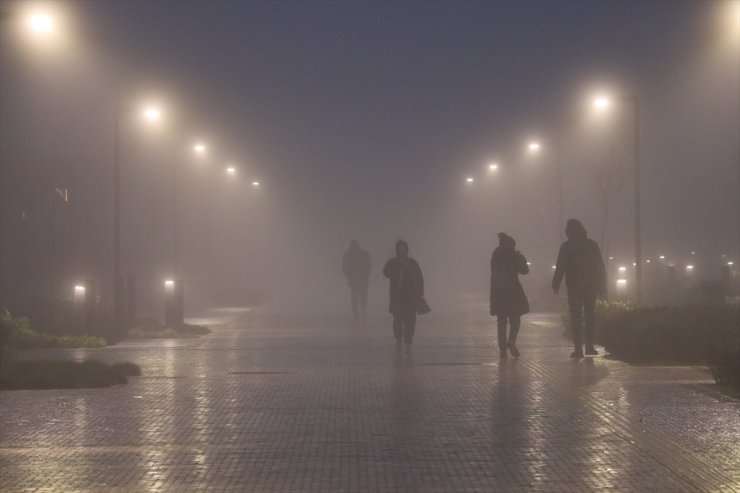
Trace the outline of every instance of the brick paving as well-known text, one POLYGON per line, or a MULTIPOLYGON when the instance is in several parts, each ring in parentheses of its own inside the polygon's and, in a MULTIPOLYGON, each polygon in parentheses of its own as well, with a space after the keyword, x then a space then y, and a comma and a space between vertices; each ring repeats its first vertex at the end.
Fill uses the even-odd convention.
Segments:
POLYGON ((195 339, 126 342, 110 348, 41 353, 61 358, 94 358, 110 362, 131 361, 142 366, 143 376, 131 379, 129 384, 103 389, 0 392, 0 492, 83 491, 417 492, 740 491, 740 402, 717 394, 707 369, 687 367, 636 367, 601 357, 572 362, 556 315, 537 314, 526 316, 520 339, 521 358, 499 362, 493 320, 486 316, 486 304, 469 302, 464 311, 436 311, 420 319, 412 358, 396 354, 388 317, 378 314, 367 328, 353 329, 338 316, 294 317, 259 308, 215 329, 211 335, 195 339))

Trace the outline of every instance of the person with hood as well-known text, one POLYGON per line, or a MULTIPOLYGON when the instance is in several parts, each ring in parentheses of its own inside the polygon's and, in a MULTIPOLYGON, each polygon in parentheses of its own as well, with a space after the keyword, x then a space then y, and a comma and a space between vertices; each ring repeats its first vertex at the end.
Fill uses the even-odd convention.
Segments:
POLYGON ((525 275, 529 273, 529 269, 526 259, 522 253, 516 250, 516 244, 513 238, 504 233, 498 233, 499 245, 493 252, 490 263, 491 271, 490 300, 490 314, 497 317, 498 341, 501 358, 506 358, 509 350, 514 357, 521 355, 516 345, 516 340, 521 324, 521 316, 529 312, 529 303, 518 278, 519 273, 525 275), (507 339, 507 324, 509 325, 510 331, 507 339))
POLYGON ((567 240, 561 245, 552 282, 552 289, 557 295, 563 276, 567 287, 569 310, 570 310, 572 335, 575 348, 570 357, 578 359, 583 358, 582 320, 585 320, 585 354, 591 356, 599 355, 594 346, 595 304, 597 296, 606 293, 606 271, 598 244, 587 237, 587 233, 581 222, 577 219, 569 219, 566 224, 565 232, 567 240))
POLYGON ((390 280, 390 302, 389 311, 393 316, 393 331, 398 349, 404 342, 404 352, 407 356, 411 356, 411 346, 414 337, 417 312, 423 303, 424 291, 424 281, 420 266, 413 258, 409 257, 409 248, 407 242, 400 239, 395 245, 396 257, 389 260, 385 265, 383 271, 384 276, 390 280))
POLYGON ((343 257, 342 268, 344 275, 347 280, 350 290, 350 294, 351 308, 355 323, 360 322, 364 324, 366 321, 367 301, 369 282, 369 274, 372 268, 372 265, 369 253, 361 248, 358 241, 353 239, 343 257))

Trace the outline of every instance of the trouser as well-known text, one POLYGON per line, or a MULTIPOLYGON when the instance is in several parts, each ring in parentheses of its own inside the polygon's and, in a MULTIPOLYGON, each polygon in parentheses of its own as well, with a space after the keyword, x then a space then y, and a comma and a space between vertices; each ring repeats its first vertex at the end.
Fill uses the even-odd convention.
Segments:
POLYGON ((403 309, 405 310, 400 310, 393 314, 393 330, 396 341, 400 343, 402 341, 409 344, 412 344, 415 331, 416 319, 416 309, 403 309))
POLYGON ((585 332, 585 343, 587 347, 592 347, 594 343, 594 335, 595 317, 594 312, 595 308, 596 294, 590 293, 568 292, 568 302, 570 310, 571 320, 571 326, 573 341, 576 349, 581 349, 583 344, 583 332, 585 332), (586 323, 584 325, 585 331, 582 331, 582 321, 586 323))
POLYGON ((350 286, 350 293, 352 313, 355 319, 359 319, 360 317, 364 320, 366 317, 368 286, 364 285, 365 286, 350 286))
POLYGON ((507 320, 510 327, 508 342, 515 343, 521 323, 521 316, 506 316, 498 315, 497 318, 498 340, 499 348, 503 349, 507 347, 507 320))

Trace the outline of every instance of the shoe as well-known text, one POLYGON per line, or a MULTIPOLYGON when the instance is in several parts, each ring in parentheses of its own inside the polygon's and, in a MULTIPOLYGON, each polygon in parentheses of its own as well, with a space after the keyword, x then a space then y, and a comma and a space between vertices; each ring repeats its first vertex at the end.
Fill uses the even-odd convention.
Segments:
POLYGON ((576 350, 575 350, 570 354, 570 358, 577 359, 582 359, 584 356, 582 350, 578 349, 576 350))
POLYGON ((597 350, 592 346, 588 346, 586 349, 585 354, 587 356, 598 356, 599 354, 597 350))
POLYGON ((500 359, 507 359, 508 356, 506 347, 504 347, 500 349, 500 359))
POLYGON ((513 356, 517 358, 520 356, 520 353, 514 342, 509 341, 511 342, 508 343, 508 348, 512 355, 513 356))

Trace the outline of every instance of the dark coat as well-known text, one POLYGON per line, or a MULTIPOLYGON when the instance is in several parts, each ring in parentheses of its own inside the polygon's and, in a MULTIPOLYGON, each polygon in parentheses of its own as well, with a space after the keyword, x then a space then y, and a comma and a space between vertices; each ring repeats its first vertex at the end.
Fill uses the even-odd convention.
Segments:
POLYGON ((351 248, 343 255, 342 269, 350 287, 354 288, 365 287, 369 284, 369 274, 372 268, 372 264, 368 252, 358 247, 351 248))
POLYGON ((419 306, 419 301, 424 295, 424 282, 422 272, 418 263, 413 259, 408 257, 403 259, 396 257, 388 261, 385 265, 383 271, 384 276, 390 279, 390 300, 389 311, 394 314, 398 314, 412 312, 416 312, 419 306))
POLYGON ((529 269, 526 259, 519 251, 504 249, 498 246, 494 251, 490 262, 491 266, 490 313, 497 316, 520 316, 529 312, 530 307, 522 286, 518 279, 518 274, 529 274, 529 269))
POLYGON ((585 232, 569 239, 562 244, 559 252, 552 284, 553 288, 558 289, 564 275, 565 283, 569 294, 574 293, 589 295, 602 294, 606 292, 606 275, 605 268, 598 243, 586 237, 585 232))

